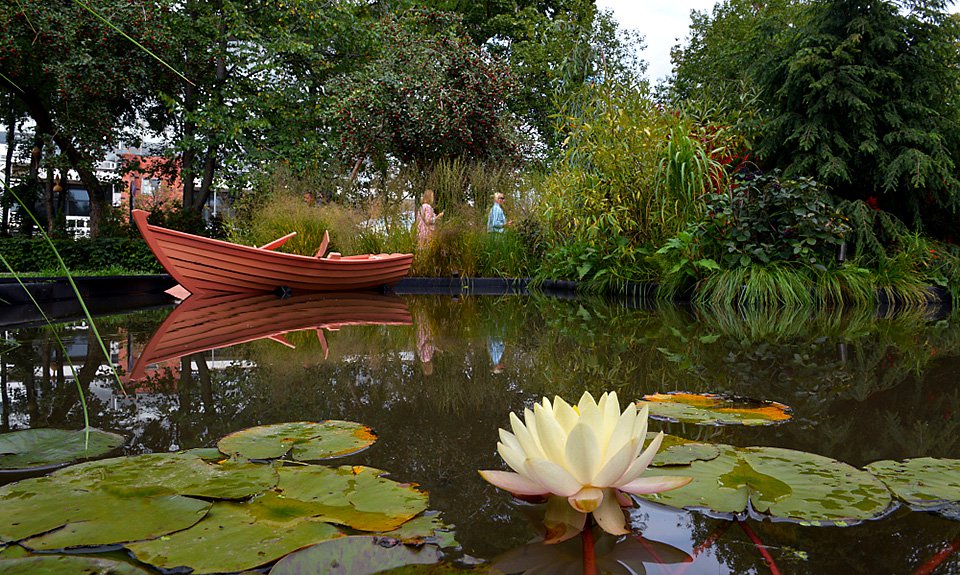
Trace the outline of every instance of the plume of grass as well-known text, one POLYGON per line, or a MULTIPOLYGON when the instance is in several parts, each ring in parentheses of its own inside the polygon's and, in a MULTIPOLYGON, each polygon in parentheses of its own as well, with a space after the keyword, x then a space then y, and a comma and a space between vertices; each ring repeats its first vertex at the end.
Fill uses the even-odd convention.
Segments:
POLYGON ((714 306, 737 306, 763 308, 778 307, 806 307, 814 305, 814 299, 811 293, 809 272, 806 268, 787 265, 753 265, 716 271, 705 277, 699 285, 694 297, 696 303, 714 306))

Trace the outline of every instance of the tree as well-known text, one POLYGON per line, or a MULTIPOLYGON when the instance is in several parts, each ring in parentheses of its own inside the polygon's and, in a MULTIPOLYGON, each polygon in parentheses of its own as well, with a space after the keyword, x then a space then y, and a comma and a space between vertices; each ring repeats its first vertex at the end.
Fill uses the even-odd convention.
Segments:
POLYGON ((945 210, 955 215, 960 207, 960 183, 954 174, 960 147, 960 124, 957 106, 960 101, 960 54, 957 49, 960 28, 947 12, 944 0, 911 0, 879 2, 863 0, 820 0, 809 5, 810 18, 792 34, 778 55, 781 63, 760 79, 771 110, 761 149, 774 164, 784 167, 787 175, 811 175, 832 186, 836 194, 849 199, 877 198, 880 207, 920 224, 933 212, 945 210))
POLYGON ((423 165, 444 158, 472 158, 515 159, 518 152, 516 137, 505 104, 514 85, 509 69, 504 62, 472 44, 463 32, 456 17, 438 12, 411 10, 399 16, 387 15, 379 24, 379 56, 354 72, 341 77, 333 86, 338 101, 337 112, 341 129, 341 148, 344 155, 353 159, 358 167, 365 158, 382 164, 388 156, 423 165))
POLYGON ((97 177, 93 167, 106 150, 113 148, 124 136, 128 127, 136 125, 138 105, 149 97, 146 91, 156 63, 94 14, 109 14, 118 27, 138 37, 146 49, 157 49, 164 40, 153 32, 163 6, 159 3, 133 2, 122 0, 99 0, 89 4, 90 10, 75 2, 65 1, 23 0, 0 5, 0 26, 5 32, 0 38, 0 89, 12 95, 36 124, 36 153, 41 153, 47 140, 56 146, 79 176, 91 199, 91 234, 97 235, 104 208, 109 202, 109 190, 97 177))

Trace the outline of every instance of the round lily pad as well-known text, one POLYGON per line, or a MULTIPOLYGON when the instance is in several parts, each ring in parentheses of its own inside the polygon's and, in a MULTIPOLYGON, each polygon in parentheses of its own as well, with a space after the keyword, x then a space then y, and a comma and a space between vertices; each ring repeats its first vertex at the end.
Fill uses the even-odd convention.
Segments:
POLYGON ((301 461, 312 461, 345 456, 358 452, 372 445, 376 439, 370 428, 354 422, 333 420, 320 422, 297 422, 268 425, 251 428, 231 433, 220 440, 217 445, 219 450, 228 455, 236 454, 249 459, 270 459, 283 457, 289 452, 293 459, 301 461))
POLYGON ((284 499, 271 491, 246 502, 215 502, 206 518, 190 528, 162 538, 129 544, 125 546, 141 561, 162 569, 189 568, 196 574, 235 572, 255 568, 273 561, 302 547, 341 536, 340 532, 331 524, 310 517, 309 507, 301 502, 284 499))
POLYGON ((149 572, 130 564, 121 562, 97 558, 65 555, 46 555, 0 560, 0 573, 7 575, 149 575, 149 572))
POLYGON ((207 463, 193 453, 157 453, 87 462, 60 470, 50 477, 65 481, 74 481, 92 488, 164 487, 178 494, 215 499, 243 499, 276 486, 278 478, 276 470, 272 466, 241 461, 229 460, 220 463, 207 463))
POLYGON ((287 556, 280 560, 270 571, 270 575, 298 575, 306 573, 322 573, 326 575, 371 575, 406 565, 417 564, 432 564, 440 561, 440 554, 436 547, 428 545, 418 548, 409 547, 398 543, 386 544, 380 538, 369 536, 350 536, 317 544, 287 556))
POLYGON ((802 523, 842 525, 883 516, 891 506, 892 496, 880 481, 868 473, 841 462, 815 454, 773 447, 737 448, 720 444, 720 456, 708 461, 696 461, 687 466, 658 467, 657 474, 694 477, 691 483, 681 488, 643 497, 677 507, 704 509, 723 514, 742 515, 749 512, 802 523))
POLYGON ((383 471, 361 466, 343 466, 336 468, 309 465, 284 467, 279 470, 280 478, 276 489, 286 498, 311 504, 314 517, 362 531, 383 532, 396 529, 426 509, 429 497, 411 484, 401 484, 382 477, 383 471))
MULTIPOLYGON (((719 457, 720 449, 716 444, 697 442, 673 435, 665 434, 660 447, 650 465, 654 466, 675 465, 688 465, 695 461, 701 460, 705 461, 719 457)), ((647 438, 648 442, 654 438, 657 434, 648 431, 647 438)))
POLYGON ((0 471, 40 469, 59 466, 82 460, 101 456, 124 444, 124 436, 91 428, 83 430, 70 430, 39 428, 0 434, 0 471))
POLYGON ((715 394, 670 393, 666 394, 652 394, 644 396, 642 401, 638 402, 638 406, 648 405, 651 418, 675 422, 692 423, 702 425, 744 425, 748 426, 767 425, 781 423, 791 418, 789 407, 773 401, 750 399, 737 396, 728 396, 715 394))
POLYGON ((954 519, 960 519, 960 460, 952 459, 918 458, 901 461, 878 461, 866 466, 866 469, 877 477, 899 498, 906 502, 913 509, 924 511, 935 511, 954 519))
POLYGON ((0 541, 10 542, 24 540, 20 543, 30 549, 50 550, 64 548, 106 545, 156 537, 191 526, 206 514, 211 503, 178 495, 166 489, 150 487, 119 490, 101 488, 89 489, 79 481, 74 482, 58 480, 52 477, 42 477, 18 482, 0 488, 0 517, 6 518, 0 525, 0 541))

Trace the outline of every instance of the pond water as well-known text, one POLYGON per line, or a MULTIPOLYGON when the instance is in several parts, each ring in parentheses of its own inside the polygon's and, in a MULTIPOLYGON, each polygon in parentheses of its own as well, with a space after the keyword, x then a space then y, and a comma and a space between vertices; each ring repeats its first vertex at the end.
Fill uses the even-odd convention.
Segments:
MULTIPOLYGON (((531 508, 481 480, 476 470, 503 468, 496 449, 498 427, 509 428, 508 416, 545 396, 576 401, 585 389, 596 395, 615 389, 623 402, 652 393, 675 391, 726 393, 784 403, 793 409, 792 421, 764 427, 709 426, 651 421, 651 428, 688 438, 742 446, 775 446, 817 453, 860 467, 875 460, 923 457, 960 458, 960 324, 933 311, 881 314, 866 310, 847 312, 711 313, 673 306, 644 307, 603 300, 570 300, 529 296, 383 296, 369 301, 348 297, 334 302, 305 298, 223 301, 170 316, 172 308, 146 310, 97 320, 115 364, 127 375, 125 396, 108 374, 90 329, 80 322, 51 327, 5 329, 5 338, 20 345, 2 352, 2 431, 32 427, 81 428, 83 420, 74 374, 84 390, 92 426, 127 435, 124 453, 164 452, 211 445, 230 432, 260 424, 333 419, 356 421, 371 426, 379 439, 371 448, 342 461, 385 469, 398 481, 417 483, 429 492, 430 506, 452 525, 461 548, 451 559, 466 562, 489 561, 528 542, 536 534, 531 508), (66 344, 72 362, 66 361, 52 337, 55 330, 66 344)), ((899 507, 882 519, 845 527, 815 527, 751 519, 742 526, 722 518, 645 503, 631 512, 632 524, 642 534, 646 573, 810 573, 960 573, 960 555, 943 553, 958 546, 960 522, 899 507), (691 565, 657 565, 657 550, 669 546, 696 557, 691 565)))

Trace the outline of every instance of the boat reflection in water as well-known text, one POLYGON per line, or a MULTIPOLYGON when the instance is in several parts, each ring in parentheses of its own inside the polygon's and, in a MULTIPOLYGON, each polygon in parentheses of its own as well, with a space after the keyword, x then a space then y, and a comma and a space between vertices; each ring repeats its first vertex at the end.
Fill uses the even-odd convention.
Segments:
POLYGON ((262 339, 271 339, 289 347, 295 347, 284 338, 286 333, 314 329, 326 357, 329 352, 323 331, 349 326, 372 325, 411 325, 412 318, 406 302, 397 296, 371 292, 353 292, 345 293, 329 292, 304 294, 282 299, 270 294, 237 293, 217 295, 192 295, 177 306, 155 332, 125 379, 132 381, 146 378, 149 366, 194 354, 262 339))

